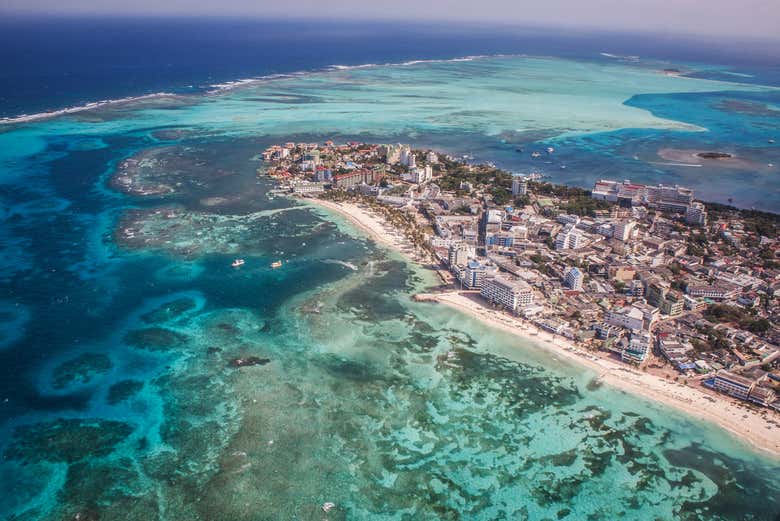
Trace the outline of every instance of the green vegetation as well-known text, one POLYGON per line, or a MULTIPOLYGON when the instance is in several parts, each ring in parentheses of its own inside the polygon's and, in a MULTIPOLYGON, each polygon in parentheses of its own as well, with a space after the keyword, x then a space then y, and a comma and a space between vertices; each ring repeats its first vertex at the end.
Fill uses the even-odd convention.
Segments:
POLYGON ((705 205, 710 219, 736 217, 741 219, 747 232, 751 232, 768 237, 773 239, 778 237, 778 228, 780 225, 780 214, 773 213, 750 209, 739 209, 735 207, 718 203, 707 202, 705 205))
POLYGON ((738 324, 740 328, 758 334, 768 331, 771 325, 767 319, 763 318, 755 318, 750 312, 738 307, 725 304, 717 304, 708 307, 704 313, 704 317, 711 322, 722 323, 734 323, 738 324))

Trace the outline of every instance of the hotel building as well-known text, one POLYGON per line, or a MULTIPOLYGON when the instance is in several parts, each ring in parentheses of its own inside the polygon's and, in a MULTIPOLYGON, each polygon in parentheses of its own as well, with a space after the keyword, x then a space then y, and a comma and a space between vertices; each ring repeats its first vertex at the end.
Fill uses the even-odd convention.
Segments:
POLYGON ((519 308, 530 306, 533 302, 533 294, 529 285, 523 281, 517 280, 511 280, 497 275, 495 278, 487 279, 483 281, 480 293, 483 297, 493 303, 501 305, 508 309, 515 311, 519 308))

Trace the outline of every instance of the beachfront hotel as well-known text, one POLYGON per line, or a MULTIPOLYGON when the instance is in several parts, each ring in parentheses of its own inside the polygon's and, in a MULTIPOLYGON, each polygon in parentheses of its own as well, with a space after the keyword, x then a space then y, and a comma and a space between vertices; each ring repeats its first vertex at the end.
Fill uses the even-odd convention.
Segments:
POLYGON ((500 276, 495 277, 483 281, 480 293, 482 297, 495 304, 499 304, 508 309, 515 311, 519 308, 530 306, 533 302, 533 294, 530 286, 522 280, 513 280, 500 276))

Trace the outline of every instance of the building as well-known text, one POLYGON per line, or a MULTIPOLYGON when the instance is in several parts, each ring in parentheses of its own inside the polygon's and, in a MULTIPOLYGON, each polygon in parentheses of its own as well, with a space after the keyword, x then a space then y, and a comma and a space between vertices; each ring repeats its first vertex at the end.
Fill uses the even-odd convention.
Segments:
POLYGON ((325 192, 324 183, 310 182, 306 181, 303 181, 292 184, 292 192, 296 194, 306 195, 307 194, 318 193, 325 192))
POLYGON ((361 184, 375 184, 381 177, 381 172, 362 169, 340 174, 333 175, 333 186, 339 188, 349 188, 357 186, 361 184))
POLYGON ((408 145, 395 144, 397 145, 386 145, 384 148, 385 162, 390 165, 398 164, 401 160, 402 151, 410 149, 408 145))
POLYGON ((581 271, 575 267, 571 267, 566 273, 564 277, 565 282, 568 287, 572 290, 578 291, 582 289, 582 285, 584 277, 581 271))
POLYGON ((714 300, 723 300, 735 297, 737 293, 736 289, 718 285, 694 285, 690 284, 686 286, 686 292, 690 297, 697 298, 706 298, 714 300))
POLYGON ((643 301, 639 301, 632 304, 632 307, 641 311, 643 315, 643 329, 647 330, 651 330, 659 316, 659 309, 643 301))
POLYGON ((632 232, 637 224, 633 221, 618 221, 614 226, 613 238, 614 238, 622 242, 627 242, 631 237, 632 232))
POLYGON ((660 308, 662 303, 670 289, 670 284, 666 281, 656 277, 650 277, 645 282, 645 297, 648 303, 652 305, 660 308))
POLYGON ((449 247, 448 256, 448 260, 450 267, 459 266, 466 266, 469 259, 475 256, 475 251, 474 247, 466 243, 460 242, 462 243, 455 244, 449 247))
POLYGON ((645 329, 644 324, 644 314, 639 308, 632 306, 631 307, 619 308, 608 311, 605 315, 605 322, 609 324, 618 326, 633 330, 640 330, 645 329))
POLYGON ((423 184, 431 180, 433 176, 432 166, 428 165, 422 167, 416 167, 412 169, 410 177, 411 182, 418 184, 423 184))
POLYGON ((669 316, 675 316, 683 312, 685 302, 682 294, 676 291, 669 291, 660 303, 660 312, 669 316))
POLYGON ((591 197, 598 200, 603 200, 619 204, 620 206, 629 207, 647 205, 666 212, 678 212, 686 214, 693 203, 694 193, 691 189, 677 185, 672 186, 662 185, 649 186, 633 183, 629 180, 620 181, 602 180, 597 180, 591 193, 591 197))
POLYGON ((480 289, 484 281, 487 277, 488 273, 486 266, 476 261, 472 260, 467 262, 465 269, 462 272, 461 282, 469 289, 480 289))
POLYGON ((495 304, 499 304, 508 309, 515 311, 519 308, 527 307, 533 303, 533 294, 529 285, 521 280, 509 279, 501 276, 497 276, 493 278, 484 280, 482 284, 480 294, 486 299, 495 304))
POLYGON ((400 156, 399 160, 400 164, 406 166, 413 169, 416 165, 416 160, 415 155, 411 149, 408 145, 402 145, 400 152, 400 156))
POLYGON ((425 159, 427 164, 432 165, 438 164, 438 157, 436 153, 432 151, 429 151, 426 155, 425 159))
POLYGON ((693 202, 688 208, 686 212, 685 219, 688 224, 699 226, 706 226, 707 218, 707 213, 704 204, 697 202, 693 202))
POLYGON ((594 185, 591 195, 592 199, 603 200, 619 204, 620 206, 629 207, 640 205, 646 201, 646 186, 641 184, 631 183, 628 179, 622 182, 618 182, 609 180, 598 180, 594 185))
POLYGON ((694 195, 692 190, 678 185, 670 186, 659 184, 658 186, 647 186, 647 200, 649 204, 663 211, 688 213, 686 212, 693 202, 694 195))
POLYGON ((715 375, 713 382, 713 388, 719 391, 743 400, 747 400, 754 385, 753 381, 742 376, 723 370, 715 375))
POLYGON ((764 406, 769 406, 775 401, 776 395, 775 391, 769 388, 765 387, 761 387, 757 385, 754 385, 750 392, 748 397, 749 401, 764 406))
POLYGON ((577 249, 582 245, 582 235, 570 224, 556 236, 554 245, 556 250, 577 249))
POLYGON ((329 182, 332 178, 332 170, 323 166, 317 166, 315 173, 315 181, 320 182, 329 182))
POLYGON ((632 333, 631 338, 628 344, 621 352, 621 360, 624 362, 639 365, 643 364, 647 358, 652 344, 652 338, 650 334, 645 332, 639 332, 635 333, 632 333))
POLYGON ((525 195, 527 192, 527 180, 524 176, 514 175, 512 182, 512 196, 525 195))
POLYGON ((675 338, 659 338, 657 343, 659 350, 664 357, 675 366, 678 370, 682 371, 691 370, 696 368, 695 362, 690 358, 689 353, 693 352, 693 347, 688 344, 682 344, 675 338))

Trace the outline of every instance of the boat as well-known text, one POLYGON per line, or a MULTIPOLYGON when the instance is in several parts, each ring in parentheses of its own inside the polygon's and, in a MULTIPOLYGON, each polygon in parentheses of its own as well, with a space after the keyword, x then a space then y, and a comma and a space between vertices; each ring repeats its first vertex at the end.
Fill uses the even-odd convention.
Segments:
POLYGON ((523 152, 523 149, 521 147, 517 147, 516 150, 516 152, 521 153, 523 152))
POLYGON ((282 266, 282 262, 281 260, 277 260, 277 261, 271 263, 271 268, 278 268, 282 266))
POLYGON ((548 147, 547 149, 547 153, 550 154, 552 154, 554 152, 554 148, 552 147, 548 147))
POLYGON ((240 258, 234 260, 231 265, 234 268, 236 268, 241 266, 245 264, 245 260, 240 258))
POLYGON ((541 157, 541 153, 539 152, 533 152, 531 155, 532 158, 536 158, 541 157))

